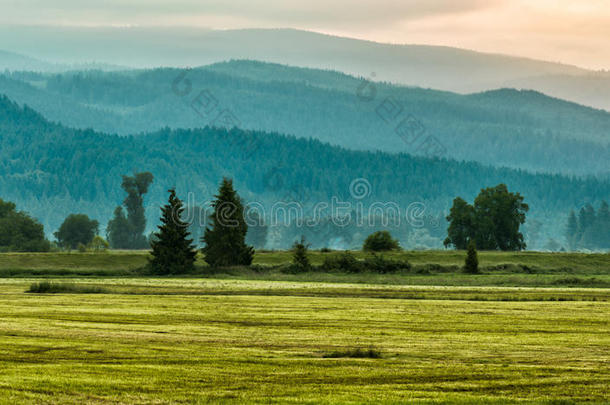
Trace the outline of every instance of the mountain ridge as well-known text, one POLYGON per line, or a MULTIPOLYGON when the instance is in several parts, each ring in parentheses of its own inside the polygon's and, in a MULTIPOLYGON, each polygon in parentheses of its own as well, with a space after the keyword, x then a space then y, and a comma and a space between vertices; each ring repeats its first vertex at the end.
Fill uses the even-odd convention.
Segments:
POLYGON ((230 59, 254 59, 297 66, 332 69, 358 76, 369 77, 374 71, 378 79, 396 83, 463 93, 469 93, 504 87, 529 88, 582 104, 610 110, 610 101, 606 95, 610 92, 610 75, 570 65, 515 56, 481 52, 443 46, 381 43, 293 29, 262 29, 216 30, 187 28, 113 27, 80 28, 70 27, 0 27, 0 49, 19 51, 58 62, 80 62, 97 61, 135 67, 150 67, 167 66, 180 67, 205 65, 230 59), (599 75, 594 86, 589 83, 591 75, 599 75), (17 33, 17 40, 3 42, 3 38, 14 38, 17 33))
POLYGON ((215 112, 227 111, 234 116, 236 126, 250 130, 273 131, 305 138, 314 138, 351 149, 427 154, 420 146, 428 138, 440 144, 449 158, 544 172, 557 172, 581 175, 606 174, 610 165, 610 113, 549 97, 536 92, 506 89, 468 95, 374 82, 337 72, 250 61, 233 61, 189 70, 168 68, 114 72, 87 71, 50 75, 18 73, 0 76, 0 88, 14 100, 30 105, 49 119, 77 128, 93 128, 104 133, 134 134, 151 132, 164 128, 198 128, 210 124, 216 116, 204 117, 193 107, 201 103, 202 92, 218 106, 215 112), (399 131, 406 116, 422 129, 419 133, 399 131), (364 86, 375 88, 375 99, 363 98, 359 91, 364 86), (386 104, 396 104, 397 118, 383 116, 387 113, 386 104), (180 87, 187 83, 190 87, 186 95, 180 87))

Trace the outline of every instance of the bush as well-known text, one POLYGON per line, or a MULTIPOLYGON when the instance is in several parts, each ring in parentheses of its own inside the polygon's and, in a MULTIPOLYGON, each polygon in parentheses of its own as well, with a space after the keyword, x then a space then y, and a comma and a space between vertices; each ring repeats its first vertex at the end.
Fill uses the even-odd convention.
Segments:
POLYGON ((338 255, 334 255, 326 257, 321 267, 322 270, 330 272, 335 271, 353 273, 358 273, 364 271, 365 267, 363 262, 358 261, 355 256, 348 251, 346 251, 338 255))
POLYGON ((323 354, 323 358, 372 358, 377 359, 382 357, 381 352, 372 348, 366 349, 357 348, 355 349, 350 349, 343 351, 334 351, 324 355, 323 354))
POLYGON ((387 259, 383 258, 382 256, 373 254, 374 255, 370 258, 365 259, 364 264, 366 269, 372 272, 383 274, 388 273, 392 273, 400 271, 410 271, 412 267, 408 261, 402 261, 387 259))
POLYGON ((378 231, 368 236, 365 241, 363 245, 363 251, 375 252, 397 250, 401 249, 398 241, 392 238, 391 234, 387 231, 378 231))
POLYGON ((109 249, 109 243, 105 239, 98 235, 96 235, 88 246, 89 248, 90 249, 96 252, 101 252, 105 251, 109 249))

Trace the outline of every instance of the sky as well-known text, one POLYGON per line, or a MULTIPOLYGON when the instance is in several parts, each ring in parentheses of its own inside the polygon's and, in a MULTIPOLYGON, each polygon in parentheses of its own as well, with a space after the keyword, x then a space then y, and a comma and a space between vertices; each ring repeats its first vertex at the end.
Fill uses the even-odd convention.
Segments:
POLYGON ((90 26, 190 26, 215 29, 254 28, 293 28, 390 43, 445 45, 482 51, 522 56, 576 65, 593 69, 610 69, 610 0, 310 0, 74 0, 0 0, 0 24, 90 26))

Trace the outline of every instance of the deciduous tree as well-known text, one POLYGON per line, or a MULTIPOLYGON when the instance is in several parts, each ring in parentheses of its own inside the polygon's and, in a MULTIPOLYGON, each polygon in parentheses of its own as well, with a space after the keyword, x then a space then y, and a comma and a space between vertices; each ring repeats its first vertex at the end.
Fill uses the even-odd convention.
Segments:
POLYGON ((450 214, 447 218, 450 222, 447 239, 445 241, 445 246, 452 245, 459 249, 465 248, 470 241, 475 239, 477 249, 492 250, 501 250, 512 251, 525 249, 526 245, 523 235, 519 230, 521 225, 525 222, 525 215, 529 208, 523 201, 524 197, 517 193, 510 193, 505 183, 498 186, 482 189, 472 206, 459 197, 455 199, 450 214))
POLYGON ((6 202, 0 199, 0 251, 35 252, 42 252, 50 250, 50 243, 45 238, 43 225, 31 217, 26 213, 16 210, 16 205, 11 202, 6 202))
POLYGON ((99 230, 99 222, 91 219, 86 214, 70 214, 64 221, 57 232, 54 233, 60 247, 71 249, 76 249, 79 244, 86 245, 90 244, 99 230))

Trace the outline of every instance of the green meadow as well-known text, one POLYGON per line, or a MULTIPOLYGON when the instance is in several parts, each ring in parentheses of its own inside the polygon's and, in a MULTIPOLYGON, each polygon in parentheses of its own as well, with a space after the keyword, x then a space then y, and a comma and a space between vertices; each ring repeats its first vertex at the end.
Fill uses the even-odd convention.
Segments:
MULTIPOLYGON (((610 403, 610 289, 599 284, 587 285, 556 284, 557 279, 608 280, 608 255, 525 253, 480 253, 483 274, 471 276, 459 271, 464 252, 401 252, 415 267, 409 274, 284 274, 273 267, 291 259, 286 252, 257 253, 255 268, 213 272, 201 264, 196 274, 165 278, 141 276, 136 270, 146 262, 146 252, 0 254, 0 368, 0 403, 108 404, 113 403, 332 403, 535 404, 610 403), (42 286, 50 293, 26 292, 42 286)), ((320 263, 326 253, 313 252, 313 260, 320 263)))
MULTIPOLYGON (((460 270, 464 263, 465 251, 408 251, 385 253, 384 257, 409 261, 413 266, 412 271, 389 274, 380 274, 367 272, 355 274, 315 272, 304 274, 285 274, 279 267, 291 261, 291 253, 284 251, 263 251, 255 254, 253 267, 213 270, 207 267, 202 257, 198 258, 196 272, 182 277, 237 279, 251 280, 337 282, 402 285, 461 286, 586 287, 610 288, 610 253, 602 254, 521 252, 479 252, 481 275, 466 275, 460 270)), ((148 251, 112 251, 104 253, 81 253, 77 252, 45 253, 0 253, 0 277, 143 277, 139 269, 146 265, 149 255, 148 251)), ((312 251, 309 256, 313 265, 321 264, 326 257, 341 253, 312 251)), ((355 250, 354 255, 361 260, 369 254, 355 250)))

